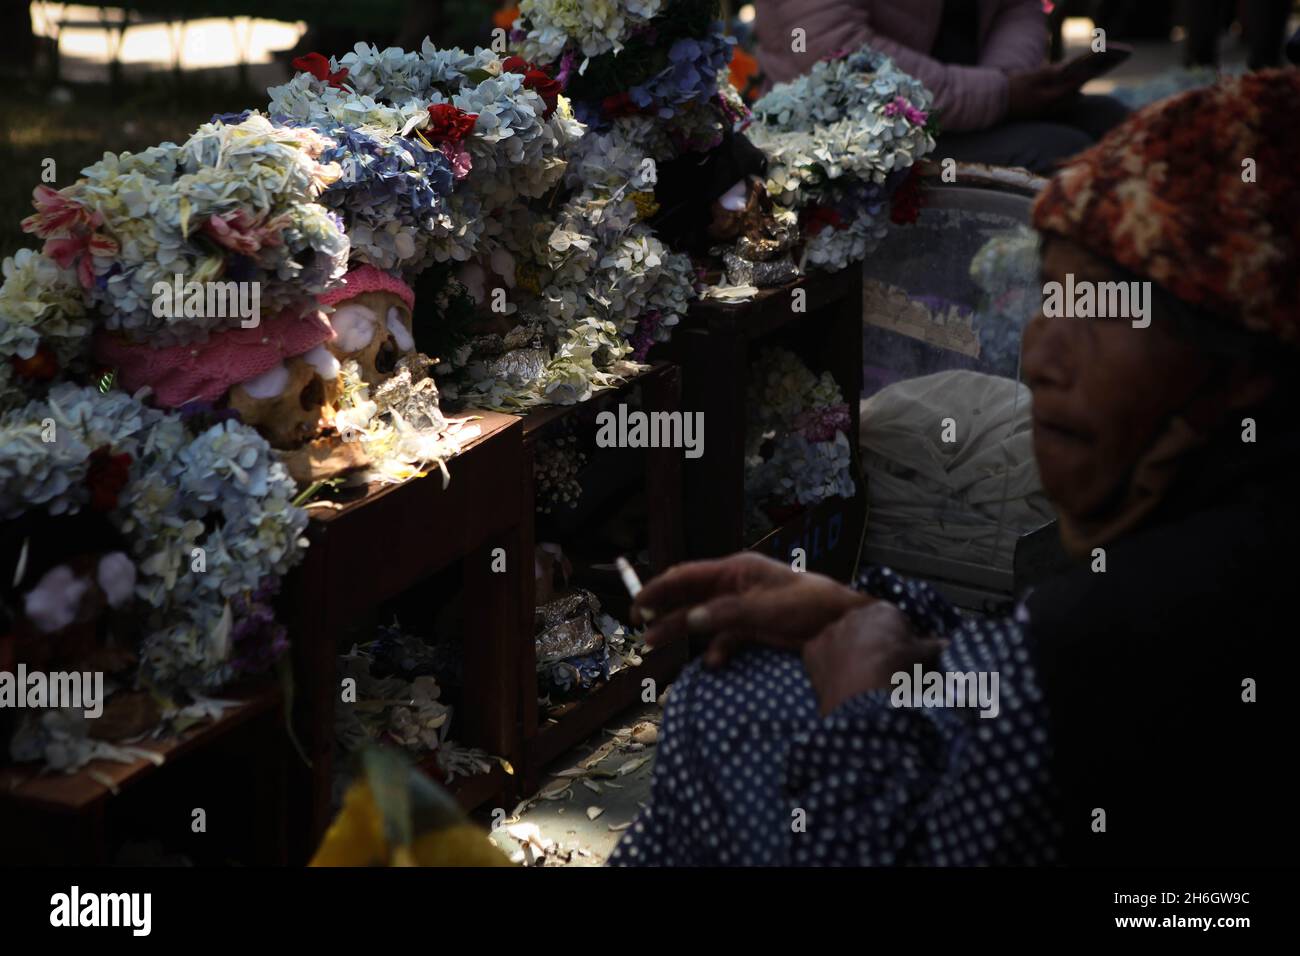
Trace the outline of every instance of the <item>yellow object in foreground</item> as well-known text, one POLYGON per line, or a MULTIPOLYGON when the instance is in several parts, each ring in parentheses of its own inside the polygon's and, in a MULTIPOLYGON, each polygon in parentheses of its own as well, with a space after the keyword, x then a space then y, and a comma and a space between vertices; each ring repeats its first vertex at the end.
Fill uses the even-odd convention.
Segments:
POLYGON ((377 748, 362 754, 363 774, 348 789, 341 810, 329 828, 310 865, 315 867, 334 866, 511 866, 510 861, 463 812, 447 792, 408 763, 400 754, 377 748))

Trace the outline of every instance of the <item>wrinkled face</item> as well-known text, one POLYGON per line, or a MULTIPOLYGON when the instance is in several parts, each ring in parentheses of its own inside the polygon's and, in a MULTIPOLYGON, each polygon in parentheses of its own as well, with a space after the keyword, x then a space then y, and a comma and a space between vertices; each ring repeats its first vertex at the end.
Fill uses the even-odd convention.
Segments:
MULTIPOLYGON (((1193 346, 1174 336, 1166 316, 1156 314, 1147 328, 1136 328, 1124 318, 1047 318, 1040 313, 1025 328, 1022 343, 1023 378, 1033 394, 1033 437, 1035 454, 1044 490, 1063 513, 1080 518, 1104 513, 1122 491, 1134 466, 1160 433, 1169 417, 1185 407, 1210 373, 1212 363, 1193 346)), ((1064 282, 1071 272, 1076 283, 1118 281, 1121 277, 1104 261, 1093 256, 1075 243, 1050 237, 1043 252, 1042 282, 1064 282)))
POLYGON ((245 423, 256 428, 274 448, 287 449, 296 447, 315 437, 318 432, 323 408, 330 397, 337 371, 337 360, 321 345, 304 355, 289 359, 258 376, 232 388, 228 394, 228 406, 238 412, 245 423))
POLYGON ((392 372, 398 359, 414 350, 410 310, 399 296, 384 290, 360 294, 339 304, 328 318, 337 336, 328 346, 340 361, 357 360, 364 382, 372 386, 382 383, 392 372))

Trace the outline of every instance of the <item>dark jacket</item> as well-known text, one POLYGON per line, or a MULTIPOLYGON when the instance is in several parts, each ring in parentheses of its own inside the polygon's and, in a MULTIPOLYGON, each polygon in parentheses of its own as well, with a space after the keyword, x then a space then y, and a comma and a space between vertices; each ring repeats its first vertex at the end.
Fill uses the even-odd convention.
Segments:
POLYGON ((1298 719, 1296 598, 1300 590, 1300 485, 1300 432, 1294 424, 1294 406, 1256 412, 1258 442, 1249 444, 1232 431, 1204 452, 1145 527, 1105 549, 1106 572, 1097 573, 1086 563, 1037 587, 1028 599, 1036 661, 1048 708, 1056 777, 1060 784, 1066 863, 1189 865, 1255 863, 1295 865, 1297 848, 1296 804, 1293 787, 1298 719), (1094 809, 1106 810, 1105 833, 1092 831, 1094 809), (1243 702, 1244 680, 1255 681, 1255 703, 1243 702))

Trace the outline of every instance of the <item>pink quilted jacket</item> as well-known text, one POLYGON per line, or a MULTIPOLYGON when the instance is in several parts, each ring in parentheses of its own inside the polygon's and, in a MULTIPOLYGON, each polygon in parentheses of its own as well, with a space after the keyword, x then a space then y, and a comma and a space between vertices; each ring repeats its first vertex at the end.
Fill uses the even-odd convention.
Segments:
POLYGON ((997 124, 1007 115, 1008 73, 1032 69, 1044 64, 1047 50, 1046 20, 1040 0, 979 0, 979 62, 977 66, 945 65, 928 56, 939 31, 943 0, 756 0, 756 27, 759 63, 771 82, 785 82, 807 71, 818 60, 835 52, 855 49, 866 42, 891 57, 899 68, 918 78, 933 92, 940 125, 947 130, 978 130, 997 124), (791 31, 802 27, 806 33, 806 53, 792 52, 791 31))

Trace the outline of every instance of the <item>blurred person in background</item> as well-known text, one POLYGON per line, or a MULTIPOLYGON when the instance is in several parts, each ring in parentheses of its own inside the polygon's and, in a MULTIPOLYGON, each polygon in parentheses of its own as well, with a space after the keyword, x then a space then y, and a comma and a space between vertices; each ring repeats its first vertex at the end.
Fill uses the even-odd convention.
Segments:
POLYGON ((1203 66, 1217 67, 1219 63, 1219 44, 1221 35, 1232 20, 1234 9, 1239 16, 1248 50, 1248 65, 1253 71, 1283 65, 1283 50, 1287 24, 1293 0, 1241 0, 1237 3, 1226 0, 1182 0, 1183 16, 1187 31, 1185 62, 1188 67, 1203 66))
POLYGON ((1108 97, 1082 95, 1080 82, 1065 75, 1062 64, 1047 64, 1049 38, 1042 0, 757 0, 755 27, 760 65, 771 83, 786 82, 807 71, 819 59, 867 44, 891 57, 899 68, 918 78, 933 92, 941 131, 936 156, 1049 172, 1058 161, 1087 149, 1126 115, 1125 106, 1108 97), (805 30, 806 53, 792 50, 792 30, 805 30))

